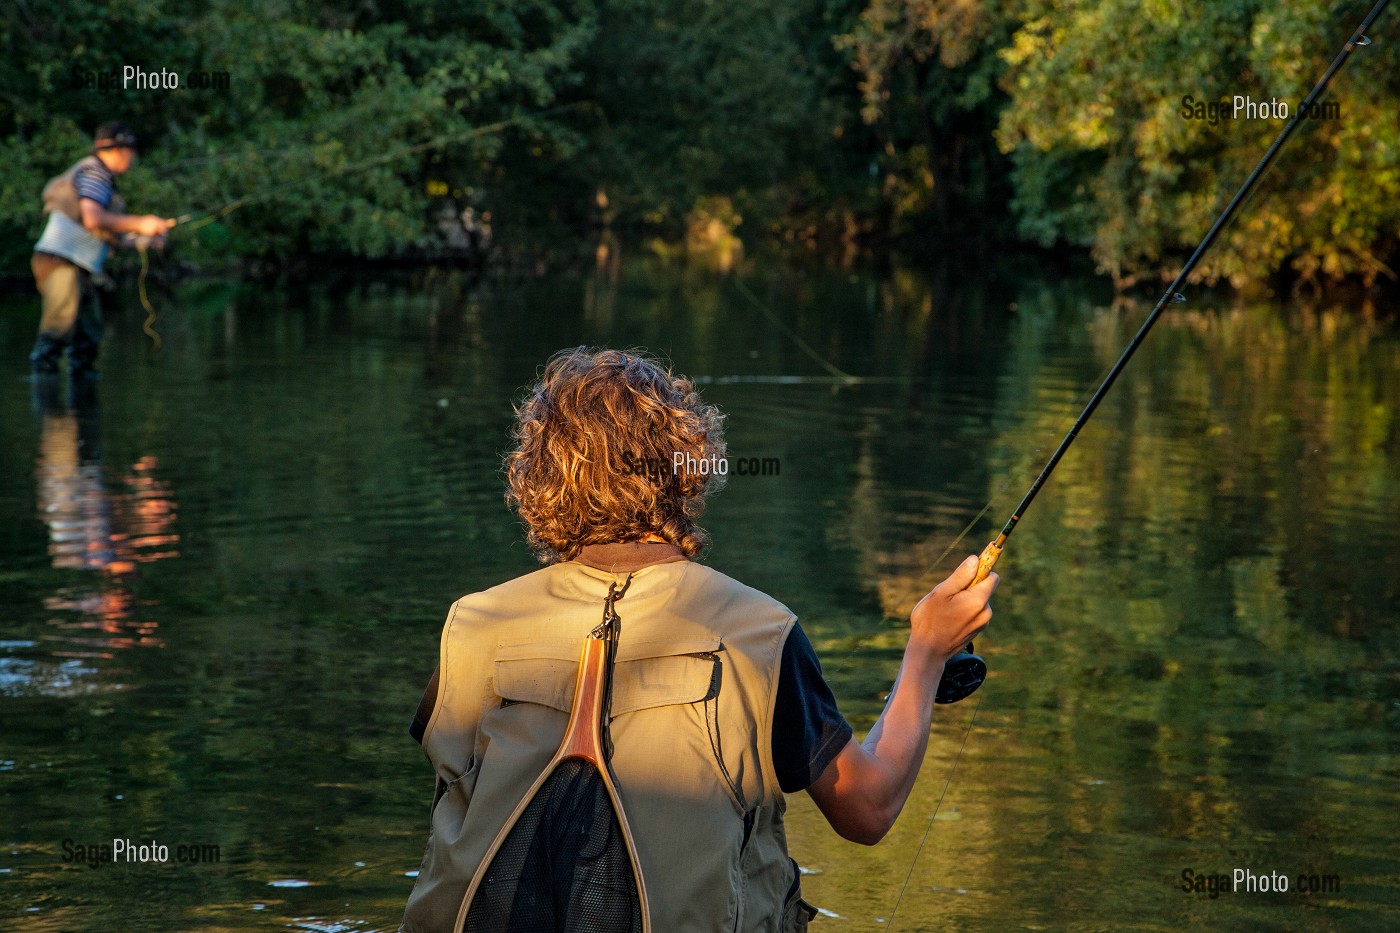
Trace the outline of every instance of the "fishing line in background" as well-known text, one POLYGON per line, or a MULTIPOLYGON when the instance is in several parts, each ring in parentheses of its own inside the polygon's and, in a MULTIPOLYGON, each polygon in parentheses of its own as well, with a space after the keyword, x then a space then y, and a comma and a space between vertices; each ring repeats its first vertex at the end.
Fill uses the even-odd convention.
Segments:
MULTIPOLYGON (((219 207, 205 211, 191 211, 177 216, 175 229, 183 228, 192 232, 219 220, 238 209, 252 203, 269 199, 307 185, 310 180, 320 182, 446 145, 499 131, 532 119, 548 116, 583 106, 581 101, 517 116, 472 128, 441 134, 426 141, 361 160, 319 174, 313 179, 300 179, 279 185, 268 186, 227 202, 219 207)), ((290 157, 324 148, 316 144, 284 150, 260 150, 180 160, 164 168, 265 156, 290 157)), ((148 249, 144 246, 137 246, 141 256, 141 269, 138 279, 138 290, 147 315, 143 330, 153 340, 152 353, 159 352, 163 343, 154 328, 156 312, 148 297, 146 283, 149 271, 148 249)))
POLYGON ((151 353, 159 353, 163 344, 159 334, 154 329, 156 314, 155 310, 149 299, 147 291, 147 277, 149 269, 149 246, 140 243, 137 247, 140 256, 141 268, 138 278, 138 291, 141 303, 148 315, 143 323, 143 330, 152 341, 151 353))
MULTIPOLYGON (((1120 363, 1116 361, 1105 366, 1097 377, 1081 386, 1058 419, 1055 427, 1035 430, 1037 434, 1044 433, 1048 440, 1023 455, 1017 463, 1001 468, 1002 477, 986 502, 964 525, 936 557, 931 557, 931 536, 914 548, 913 564, 924 567, 935 577, 947 559, 1000 501, 1013 480, 1035 476, 1035 466, 1052 437, 1062 434, 1074 424, 1076 415, 1120 363)), ((840 386, 879 382, 908 382, 907 377, 863 377, 849 374, 821 356, 736 276, 733 280, 739 291, 805 353, 830 375, 826 377, 758 377, 709 380, 713 382, 758 382, 784 384, 834 384, 840 386)), ((889 915, 889 929, 893 930, 899 910, 948 793, 986 695, 980 692, 961 730, 961 737, 942 786, 911 859, 889 915)), ((881 610, 897 614, 915 597, 929 590, 936 581, 914 574, 890 601, 891 610, 881 610)), ((842 659, 844 668, 867 640, 863 638, 856 640, 842 659)))
MULTIPOLYGON (((1110 363, 1101 370, 1098 377, 1081 386, 1053 427, 1044 429, 1047 441, 1025 453, 1020 463, 1002 468, 1002 476, 990 496, 935 558, 929 538, 914 547, 912 563, 927 568, 924 572, 936 576, 948 558, 994 507, 1003 501, 1005 490, 1016 480, 1034 476, 1035 464, 1053 437, 1061 434, 1073 424, 1075 414, 1091 396, 1114 366, 1110 363)), ((731 279, 739 292, 805 354, 816 362, 829 376, 773 376, 701 378, 710 383, 750 383, 841 386, 883 383, 908 383, 910 376, 857 376, 844 371, 822 356, 736 276, 731 279)), ((962 731, 962 738, 930 820, 930 826, 940 809, 979 711, 983 696, 979 696, 962 731)), ((914 597, 928 591, 936 581, 920 575, 911 577, 890 601, 895 615, 914 597)), ((868 639, 859 637, 842 657, 842 667, 848 666, 857 651, 863 647, 868 639)), ((929 835, 926 830, 904 881, 906 888, 929 835)))

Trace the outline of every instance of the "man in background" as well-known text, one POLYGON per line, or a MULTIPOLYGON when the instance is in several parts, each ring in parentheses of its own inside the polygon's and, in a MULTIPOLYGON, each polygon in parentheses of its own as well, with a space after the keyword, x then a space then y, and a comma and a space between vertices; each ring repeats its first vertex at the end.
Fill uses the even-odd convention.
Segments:
POLYGON ((101 275, 109 245, 146 237, 158 248, 175 221, 152 215, 127 215, 115 188, 115 177, 128 171, 136 159, 138 142, 134 133, 124 123, 108 122, 97 128, 91 153, 48 182, 42 194, 48 220, 30 262, 42 300, 42 315, 34 348, 29 358, 36 377, 56 373, 64 351, 68 350, 70 378, 79 379, 94 375, 103 327, 102 313, 93 280, 101 275))

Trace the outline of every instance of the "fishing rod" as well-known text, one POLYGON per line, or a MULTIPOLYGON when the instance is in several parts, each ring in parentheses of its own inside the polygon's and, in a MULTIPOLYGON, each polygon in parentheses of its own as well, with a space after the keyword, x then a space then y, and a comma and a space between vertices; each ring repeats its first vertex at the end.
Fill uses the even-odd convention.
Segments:
MULTIPOLYGON (((980 554, 978 569, 971 586, 984 581, 1001 554, 1012 532, 1046 481, 1166 307, 1186 300, 1179 288, 1249 194, 1282 147, 1324 92, 1331 80, 1346 62, 1354 48, 1371 46, 1371 39, 1365 34, 1390 1, 1380 0, 1364 19, 1286 125, 1171 283, 1039 474, 999 534, 980 554)), ((937 703, 957 702, 974 692, 985 679, 987 667, 984 661, 974 653, 972 643, 948 661, 939 687, 937 703)))
MULTIPOLYGON (((982 552, 972 586, 985 580, 1001 554, 1011 533, 1051 473, 1167 305, 1183 302, 1186 298, 1177 290, 1250 192, 1311 105, 1315 104, 1355 48, 1369 46, 1372 42, 1365 34, 1390 1, 1378 0, 1299 108, 1298 114, 1289 121, 1241 188, 1212 226, 1116 362, 999 534, 982 552)), ((974 653, 970 641, 966 648, 947 662, 935 702, 956 702, 975 692, 986 676, 986 663, 974 653)), ((888 931, 894 933, 898 911, 952 780, 981 705, 975 705, 941 794, 932 812, 889 917, 888 931)))

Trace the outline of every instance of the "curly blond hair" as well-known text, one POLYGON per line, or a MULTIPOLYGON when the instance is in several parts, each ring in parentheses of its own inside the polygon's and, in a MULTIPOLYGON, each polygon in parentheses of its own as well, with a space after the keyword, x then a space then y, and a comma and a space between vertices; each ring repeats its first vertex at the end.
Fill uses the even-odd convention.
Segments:
POLYGON ((554 354, 537 382, 515 410, 518 422, 512 432, 518 446, 503 459, 507 482, 506 500, 523 521, 529 545, 543 563, 574 559, 584 545, 638 540, 655 533, 693 558, 710 542, 696 520, 703 512, 706 497, 722 488, 726 477, 713 469, 727 454, 722 429, 724 417, 715 406, 703 403, 690 380, 672 374, 668 366, 637 352, 579 347, 554 354))

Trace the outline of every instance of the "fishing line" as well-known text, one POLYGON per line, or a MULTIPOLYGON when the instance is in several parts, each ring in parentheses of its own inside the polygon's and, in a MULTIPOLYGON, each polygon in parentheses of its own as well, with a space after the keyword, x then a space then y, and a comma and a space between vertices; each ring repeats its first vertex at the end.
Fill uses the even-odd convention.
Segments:
POLYGON ((287 147, 275 149, 257 149, 222 153, 176 160, 172 162, 165 163, 152 173, 157 177, 163 177, 173 171, 182 170, 188 167, 222 163, 227 161, 266 158, 288 158, 322 148, 323 144, 310 144, 302 146, 287 147))
POLYGON ((691 381, 699 385, 759 384, 772 385, 827 385, 838 386, 869 384, 898 384, 908 382, 907 377, 897 376, 875 376, 859 377, 837 376, 812 376, 769 374, 752 375, 694 376, 691 381))
POLYGON ((947 793, 978 713, 985 694, 979 696, 963 734, 962 741, 956 754, 943 788, 923 834, 898 895, 890 916, 890 924, 889 928, 892 932, 896 927, 897 912, 928 838, 942 803, 947 793))
MULTIPOLYGON (((443 134, 421 143, 340 167, 317 175, 314 180, 319 181, 357 171, 410 155, 440 147, 448 143, 496 132, 531 118, 544 117, 581 106, 576 102, 529 114, 521 115, 459 132, 443 134)), ((299 180, 258 190, 203 213, 192 211, 175 218, 176 226, 192 232, 217 221, 245 205, 270 198, 307 184, 310 179, 299 180)), ((153 340, 153 351, 159 352, 163 343, 153 327, 156 315, 146 291, 149 262, 146 247, 138 247, 141 257, 141 270, 137 281, 141 302, 148 314, 142 330, 153 340)), ((277 152, 286 156, 319 148, 315 145, 277 152)), ((226 157, 214 156, 204 160, 192 159, 174 165, 220 160, 226 157)), ((248 153, 229 154, 226 158, 248 158, 248 153)))
POLYGON ((147 313, 147 317, 143 325, 143 330, 153 341, 152 352, 160 352, 162 345, 162 340, 153 327, 156 317, 156 312, 148 297, 146 284, 149 268, 148 247, 144 245, 137 246, 141 262, 141 268, 138 278, 138 290, 141 302, 147 313))
POLYGON ((218 208, 199 216, 198 212, 190 212, 176 218, 177 226, 189 225, 192 230, 218 219, 245 205, 270 198, 306 185, 311 181, 320 181, 328 177, 335 177, 443 146, 448 143, 493 133, 530 119, 552 115, 582 106, 582 102, 575 102, 528 114, 520 115, 458 132, 442 134, 427 141, 347 165, 319 174, 313 179, 300 179, 280 185, 271 186, 233 200, 218 208))
MULTIPOLYGON (((900 381, 898 377, 858 377, 846 372, 828 361, 750 290, 737 273, 730 278, 740 293, 804 353, 826 371, 827 377, 744 375, 706 376, 694 377, 693 381, 699 384, 736 384, 749 383, 790 385, 813 384, 852 385, 868 383, 900 381)), ((627 151, 621 145, 604 109, 594 101, 582 102, 595 114, 612 143, 613 151, 621 153, 627 151)), ((626 167, 638 192, 647 190, 635 165, 628 160, 626 167)))
MULTIPOLYGON (((985 696, 980 691, 964 729, 961 741, 938 798, 931 812, 889 916, 890 930, 895 930, 898 911, 947 794, 985 696)), ((991 510, 1014 478, 1008 472, 982 508, 971 518, 931 564, 919 561, 934 568, 939 567, 991 510)), ((922 585, 917 587, 906 587, 894 602, 897 607, 924 588, 922 585)), ((1085 386, 1067 409, 1072 412, 1092 390, 1085 386)), ((1032 456, 1044 449, 1043 445, 1032 450, 1032 456)), ((1069 414, 1060 419, 1061 426, 1069 420, 1069 414)), ((855 651, 854 647, 846 657, 848 661, 855 651)))
MULTIPOLYGON (((931 812, 890 914, 892 931, 899 907, 947 794, 985 696, 979 695, 965 726, 959 746, 935 806, 931 812)), ((1014 477, 1009 471, 980 510, 969 519, 953 539, 931 563, 921 555, 926 546, 919 547, 918 563, 936 568, 943 564, 951 553, 958 548, 965 539, 998 502, 1014 477)), ((906 586, 894 600, 895 605, 899 606, 912 595, 923 589, 922 585, 918 587, 906 586)), ((1084 386, 1068 407, 1071 413, 1092 389, 1084 386)), ((857 642, 843 659, 848 663, 860 646, 857 642)), ((818 377, 798 377, 805 382, 818 381, 830 382, 835 381, 818 377)), ((849 377, 861 381, 874 381, 869 377, 849 377)), ((1067 422, 1070 416, 1066 414, 1060 420, 1061 425, 1067 422)), ((1042 450, 1042 446, 1034 449, 1032 456, 1042 450)), ((739 382, 741 377, 729 377, 739 382)), ((757 301, 756 296, 751 296, 751 300, 757 301)))
MULTIPOLYGON (((898 910, 947 794, 985 696, 979 695, 964 728, 960 743, 940 794, 929 817, 889 917, 892 931, 898 910)), ((1006 489, 1022 471, 1008 466, 1002 479, 983 506, 964 525, 937 557, 930 561, 926 556, 928 544, 916 546, 914 563, 937 569, 941 566, 1002 498, 1006 489)), ((1109 364, 1099 373, 1098 378, 1083 384, 1066 405, 1053 433, 1061 433, 1071 422, 1073 412, 1081 406, 1112 369, 1114 364, 1109 364)), ((896 615, 900 607, 918 593, 927 591, 931 584, 920 583, 914 586, 906 585, 891 601, 896 615)), ((790 377, 792 381, 838 383, 837 379, 822 377, 790 377)), ((715 382, 762 381, 766 376, 747 380, 743 377, 720 377, 709 380, 715 382)), ((860 646, 858 642, 843 658, 848 664, 860 646)), ((1034 457, 1046 448, 1043 444, 1031 450, 1027 456, 1034 457)), ((873 377, 852 377, 863 382, 873 381, 873 377)), ((892 377, 891 381, 907 381, 906 377, 892 377)))
POLYGON ((844 371, 827 361, 799 335, 776 315, 765 303, 759 300, 736 274, 732 280, 737 289, 774 324, 793 341, 795 345, 831 375, 845 384, 856 384, 863 380, 844 371))

